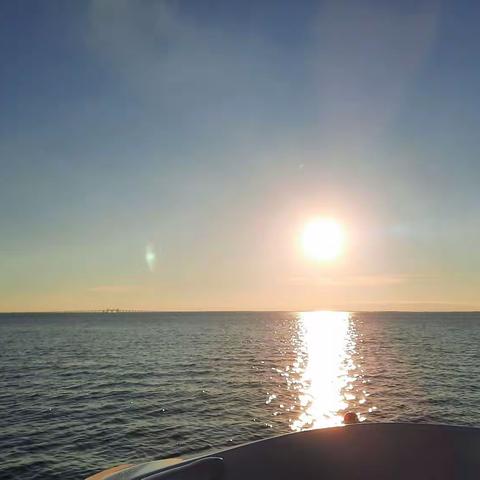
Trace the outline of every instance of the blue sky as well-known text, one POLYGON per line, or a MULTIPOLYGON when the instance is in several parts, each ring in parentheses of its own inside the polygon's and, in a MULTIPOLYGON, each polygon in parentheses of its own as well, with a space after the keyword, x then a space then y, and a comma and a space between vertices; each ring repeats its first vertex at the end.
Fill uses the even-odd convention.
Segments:
POLYGON ((478 219, 480 170, 478 141, 480 65, 477 48, 480 40, 477 22, 480 7, 473 1, 382 2, 342 1, 316 2, 191 2, 106 0, 94 2, 54 1, 35 2, 7 1, 0 6, 0 228, 0 310, 96 309, 113 306, 144 309, 474 309, 478 307, 480 254, 477 246, 480 230, 478 219), (309 217, 331 215, 344 224, 348 234, 348 250, 335 265, 314 265, 298 250, 298 234, 309 217), (155 252, 154 266, 145 261, 146 251, 155 252))

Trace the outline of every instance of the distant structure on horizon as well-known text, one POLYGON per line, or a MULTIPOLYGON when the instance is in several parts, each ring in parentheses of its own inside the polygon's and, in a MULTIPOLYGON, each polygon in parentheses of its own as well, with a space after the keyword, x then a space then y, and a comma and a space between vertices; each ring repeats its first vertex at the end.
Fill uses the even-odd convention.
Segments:
POLYGON ((107 308, 100 311, 102 313, 108 314, 119 313, 125 313, 140 312, 140 310, 129 309, 111 308, 107 308))

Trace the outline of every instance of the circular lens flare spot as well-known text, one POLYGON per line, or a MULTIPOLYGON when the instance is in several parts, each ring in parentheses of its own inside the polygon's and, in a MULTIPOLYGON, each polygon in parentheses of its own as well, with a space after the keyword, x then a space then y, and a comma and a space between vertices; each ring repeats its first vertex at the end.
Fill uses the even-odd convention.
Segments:
POLYGON ((156 259, 156 255, 155 250, 153 244, 149 243, 146 247, 145 252, 145 260, 150 271, 153 272, 155 267, 156 259))

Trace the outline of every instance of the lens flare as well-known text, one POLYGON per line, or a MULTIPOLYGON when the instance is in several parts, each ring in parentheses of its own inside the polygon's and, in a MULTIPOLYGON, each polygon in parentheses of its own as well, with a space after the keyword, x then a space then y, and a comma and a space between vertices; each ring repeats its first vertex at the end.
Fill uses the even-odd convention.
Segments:
POLYGON ((153 244, 149 243, 146 247, 145 252, 145 260, 150 271, 153 272, 155 267, 156 259, 156 255, 155 250, 153 244))

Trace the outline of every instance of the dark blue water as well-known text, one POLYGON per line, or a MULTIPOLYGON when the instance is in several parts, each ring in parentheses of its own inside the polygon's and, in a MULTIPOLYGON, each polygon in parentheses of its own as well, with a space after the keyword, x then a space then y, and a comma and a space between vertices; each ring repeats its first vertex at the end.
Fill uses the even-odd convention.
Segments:
POLYGON ((404 421, 480 425, 480 313, 409 314, 391 313, 354 314, 310 312, 306 314, 286 313, 181 313, 103 314, 56 314, 0 315, 0 478, 81 478, 112 465, 182 455, 189 455, 287 432, 339 424, 344 411, 356 410, 363 421, 404 421))

